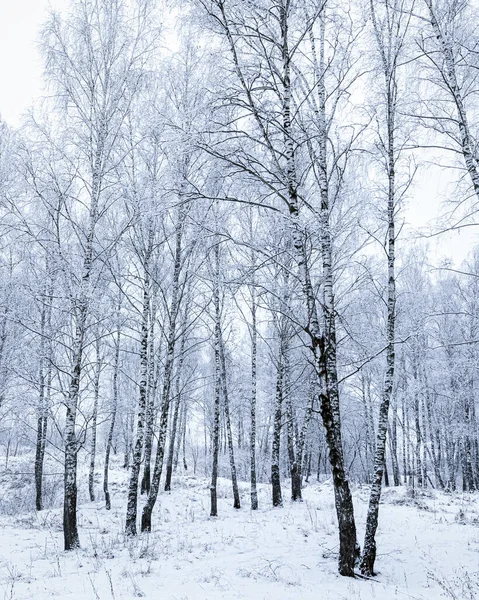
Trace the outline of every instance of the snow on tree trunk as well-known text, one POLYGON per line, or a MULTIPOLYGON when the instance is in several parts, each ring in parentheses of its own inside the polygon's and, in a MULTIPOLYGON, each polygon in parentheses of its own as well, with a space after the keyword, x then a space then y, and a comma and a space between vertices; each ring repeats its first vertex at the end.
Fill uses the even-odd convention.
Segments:
MULTIPOLYGON (((395 144, 395 117, 397 88, 396 75, 396 58, 393 53, 397 50, 396 39, 390 37, 385 39, 379 29, 373 2, 370 3, 374 30, 382 62, 386 93, 387 147, 386 163, 388 182, 387 207, 387 260, 388 274, 387 297, 387 335, 386 370, 379 412, 374 463, 374 471, 369 500, 364 543, 360 566, 363 575, 373 576, 376 556, 376 544, 375 537, 378 523, 382 481, 386 459, 386 447, 388 427, 389 408, 393 392, 395 363, 396 284, 395 271, 395 243, 396 239, 395 226, 396 201, 395 178, 396 153, 395 144)), ((400 35, 400 19, 394 29, 394 35, 400 35)), ((396 18, 401 19, 399 15, 393 15, 392 19, 396 18)))
MULTIPOLYGON (((394 1, 387 0, 382 15, 378 12, 382 9, 371 0, 370 5, 373 30, 376 40, 384 83, 384 91, 386 119, 386 134, 378 133, 383 145, 385 168, 388 180, 387 201, 387 232, 385 248, 388 269, 386 334, 387 341, 386 354, 386 370, 379 412, 373 478, 368 509, 364 547, 360 565, 362 573, 368 576, 373 575, 376 552, 375 534, 377 529, 382 477, 387 477, 386 462, 386 446, 388 430, 391 430, 390 448, 392 453, 393 476, 395 485, 399 485, 399 468, 397 454, 397 409, 394 401, 392 429, 388 426, 389 407, 392 402, 395 370, 396 279, 395 272, 395 250, 396 234, 395 230, 396 204, 396 166, 398 155, 395 142, 398 84, 397 71, 411 14, 407 6, 398 7, 394 1)), ((402 415, 404 476, 406 477, 408 465, 409 440, 407 407, 403 399, 402 415)), ((419 420, 419 392, 416 384, 415 393, 416 450, 417 466, 421 465, 420 447, 421 435, 419 420)), ((417 383, 417 365, 415 361, 413 367, 415 379, 417 383)))
POLYGON ((444 482, 440 468, 440 461, 438 455, 436 441, 437 443, 437 437, 435 433, 435 424, 433 418, 433 411, 431 394, 429 389, 427 375, 423 361, 422 366, 422 375, 424 383, 425 395, 425 403, 427 424, 430 434, 431 458, 433 465, 436 486, 441 489, 444 489, 444 482))
MULTIPOLYGON (((170 491, 175 452, 175 442, 177 438, 179 428, 178 423, 180 413, 181 399, 181 376, 183 368, 185 354, 186 334, 186 322, 188 309, 188 305, 185 310, 185 317, 182 329, 183 329, 183 333, 181 339, 179 354, 178 368, 176 378, 176 394, 174 408, 173 419, 170 434, 165 483, 164 491, 170 491)), ((181 435, 177 444, 178 448, 181 441, 181 435)))
MULTIPOLYGON (((225 416, 225 422, 227 437, 228 453, 230 465, 232 484, 234 502, 232 506, 236 509, 240 509, 240 499, 238 486, 232 434, 230 413, 227 380, 225 353, 221 327, 221 322, 219 323, 220 341, 220 355, 221 377, 221 386, 223 401, 223 408, 225 416)), ((220 315, 219 313, 214 316, 218 319, 220 319, 220 315)), ((219 254, 217 258, 219 259, 219 254)))
MULTIPOLYGON (((301 476, 295 451, 294 426, 293 421, 294 417, 292 409, 291 393, 290 386, 286 383, 284 387, 286 388, 285 399, 285 410, 287 430, 287 447, 290 467, 291 485, 291 499, 294 501, 298 501, 302 500, 301 489, 301 476)), ((285 373, 285 379, 288 379, 288 362, 286 358, 285 373)))
POLYGON ((251 389, 250 412, 250 461, 251 501, 251 510, 258 510, 258 501, 256 469, 256 411, 257 389, 257 320, 256 293, 253 285, 250 290, 251 292, 251 311, 252 315, 251 336, 251 389))
POLYGON ((138 407, 136 435, 128 489, 125 533, 132 536, 137 534, 137 510, 139 479, 145 431, 145 422, 148 387, 148 351, 150 306, 150 263, 153 247, 153 229, 149 228, 148 239, 144 254, 143 295, 140 347, 140 374, 138 407))
MULTIPOLYGON (((476 197, 479 199, 479 175, 474 141, 471 135, 466 108, 464 102, 465 93, 461 88, 458 82, 458 78, 456 72, 456 63, 453 48, 454 40, 444 32, 437 17, 434 0, 425 0, 428 10, 431 26, 438 43, 444 61, 444 65, 439 66, 440 71, 455 106, 460 140, 459 141, 466 168, 471 180, 476 197)), ((438 61, 433 63, 438 67, 438 61)))
POLYGON ((155 413, 156 381, 154 373, 155 369, 155 352, 154 344, 155 328, 156 310, 155 303, 152 301, 150 320, 149 344, 148 359, 148 389, 146 401, 145 418, 145 427, 144 456, 143 460, 144 464, 143 476, 141 482, 141 494, 145 493, 149 495, 151 482, 151 458, 153 446, 153 440, 155 413))
POLYGON ((187 419, 187 406, 186 402, 183 402, 182 413, 183 414, 182 421, 183 422, 182 429, 182 455, 183 467, 186 472, 188 469, 188 465, 186 459, 186 441, 187 419))
POLYGON ((215 316, 214 331, 214 349, 215 379, 214 416, 213 421, 212 444, 212 465, 210 491, 210 517, 218 517, 217 496, 218 462, 220 442, 221 375, 220 341, 221 341, 220 319, 219 278, 219 241, 217 238, 214 250, 215 256, 215 263, 213 279, 213 296, 215 316))
POLYGON ((396 404, 397 400, 393 397, 391 401, 392 405, 392 421, 390 431, 390 451, 393 473, 394 486, 399 486, 401 482, 399 466, 398 454, 397 421, 397 408, 396 404))
POLYGON ((282 338, 280 338, 280 345, 278 358, 275 403, 274 410, 273 433, 272 443, 271 466, 272 500, 273 507, 281 507, 283 504, 281 488, 280 471, 280 446, 282 418, 283 392, 283 356, 284 352, 282 338))
MULTIPOLYGON (((294 473, 296 490, 293 488, 293 500, 298 500, 302 501, 302 494, 301 490, 302 486, 303 462, 303 458, 305 449, 306 439, 310 422, 313 414, 314 408, 316 387, 315 384, 310 392, 310 400, 306 410, 301 430, 298 437, 296 449, 296 455, 297 471, 294 473), (294 492, 296 491, 296 497, 294 497, 294 492)), ((308 480, 311 467, 311 455, 307 451, 305 459, 308 470, 306 481, 308 480)))
MULTIPOLYGON (((51 325, 53 294, 53 277, 46 272, 45 277, 49 279, 49 283, 46 283, 42 300, 41 298, 42 305, 40 317, 40 354, 39 377, 39 394, 35 464, 34 468, 35 472, 36 510, 40 511, 43 507, 43 496, 42 492, 43 484, 43 470, 50 405, 50 401, 52 378, 52 337, 51 325)), ((0 347, 0 358, 4 351, 0 347)), ((48 272, 48 260, 45 267, 48 272)), ((2 331, 2 337, 5 335, 2 331)))
POLYGON ((65 430, 64 436, 65 442, 64 501, 63 523, 65 550, 75 549, 80 546, 77 524, 76 506, 77 502, 77 455, 79 450, 76 435, 76 419, 80 390, 80 379, 82 371, 82 361, 84 349, 91 288, 90 282, 93 265, 93 248, 95 229, 98 218, 98 208, 101 185, 100 176, 100 165, 102 153, 102 143, 100 142, 96 155, 92 179, 92 190, 88 229, 85 244, 83 264, 83 270, 78 299, 73 301, 73 308, 76 325, 72 351, 73 359, 66 409, 65 430))
MULTIPOLYGON (((359 549, 357 544, 353 502, 345 471, 343 455, 337 367, 336 316, 334 298, 331 231, 330 224, 327 149, 326 100, 324 52, 325 38, 325 18, 324 9, 320 16, 320 57, 318 62, 316 56, 315 41, 311 31, 310 37, 317 85, 318 105, 319 155, 317 161, 318 176, 320 191, 320 238, 323 284, 323 324, 324 334, 320 334, 315 298, 311 291, 311 286, 307 284, 311 319, 310 331, 317 362, 319 376, 322 382, 320 409, 325 430, 334 485, 336 510, 338 520, 340 545, 339 552, 339 571, 341 575, 353 577, 355 565, 359 549)), ((297 201, 293 206, 297 212, 297 201)), ((302 259, 306 266, 306 258, 302 259)))
POLYGON ((79 308, 79 314, 75 337, 75 351, 66 408, 65 429, 64 435, 65 441, 64 486, 63 524, 64 540, 64 550, 72 550, 80 546, 77 524, 77 454, 78 450, 75 426, 78 401, 84 342, 84 337, 87 308, 85 302, 79 308))
POLYGON ((164 458, 167 433, 170 402, 170 396, 175 355, 175 348, 177 333, 177 322, 179 311, 180 293, 182 284, 180 278, 183 261, 182 256, 182 243, 187 211, 187 205, 183 202, 179 208, 176 226, 174 264, 171 303, 170 307, 166 354, 163 381, 161 407, 160 420, 154 469, 151 484, 150 492, 143 508, 141 523, 141 531, 151 531, 151 518, 159 490, 164 458))
MULTIPOLYGON (((118 407, 118 384, 120 348, 120 343, 121 335, 120 324, 118 321, 118 329, 116 333, 113 369, 113 381, 112 379, 113 394, 109 428, 105 451, 104 473, 103 484, 103 489, 105 500, 105 508, 110 511, 111 507, 111 501, 108 482, 109 476, 109 464, 117 413, 118 407)), ((118 316, 120 309, 121 303, 118 308, 118 316)))
POLYGON ((171 484, 173 469, 175 450, 175 442, 177 438, 178 424, 180 412, 181 395, 176 395, 174 401, 174 408, 169 440, 168 451, 166 466, 165 482, 164 491, 171 491, 171 484))
POLYGON ((95 501, 94 482, 96 452, 97 436, 97 420, 98 412, 99 392, 101 369, 100 341, 99 332, 95 341, 96 355, 96 361, 94 379, 94 402, 92 416, 92 423, 91 427, 92 435, 91 439, 90 456, 89 481, 89 495, 91 503, 95 501))
POLYGON ((415 442, 414 451, 415 461, 414 480, 418 487, 423 487, 424 485, 421 451, 423 436, 421 425, 421 415, 419 378, 418 375, 419 352, 417 347, 418 343, 415 343, 412 351, 413 361, 414 396, 413 401, 415 433, 415 442))

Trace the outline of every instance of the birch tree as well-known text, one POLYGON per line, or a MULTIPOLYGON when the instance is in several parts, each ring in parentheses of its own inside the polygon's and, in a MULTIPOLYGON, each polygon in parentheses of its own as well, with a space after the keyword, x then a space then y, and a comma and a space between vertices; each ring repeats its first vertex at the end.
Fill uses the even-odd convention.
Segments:
POLYGON ((130 19, 126 4, 120 0, 95 2, 88 0, 78 0, 73 4, 71 13, 65 18, 53 13, 43 30, 43 46, 46 62, 46 73, 57 96, 60 113, 65 128, 64 135, 68 143, 64 160, 77 162, 73 203, 79 220, 79 254, 78 259, 80 274, 75 280, 71 299, 74 324, 74 333, 71 346, 71 367, 68 397, 66 403, 65 438, 64 514, 63 518, 65 549, 69 550, 80 546, 76 518, 78 441, 76 431, 76 421, 90 308, 95 292, 95 273, 99 249, 99 228, 107 210, 115 201, 114 181, 115 175, 114 167, 118 164, 119 156, 117 143, 121 136, 126 116, 130 108, 133 95, 138 90, 146 57, 145 49, 150 39, 147 5, 132 6, 137 18, 130 19))
POLYGON ((341 433, 337 369, 336 326, 329 199, 326 172, 328 130, 323 122, 325 118, 324 5, 315 8, 308 18, 295 2, 267 2, 257 6, 242 7, 236 3, 219 0, 201 4, 211 18, 211 27, 222 36, 229 51, 232 73, 235 78, 235 96, 229 98, 229 102, 248 118, 248 127, 230 127, 228 137, 206 150, 235 169, 243 171, 247 179, 254 179, 278 200, 290 228, 291 246, 302 287, 307 317, 304 329, 310 338, 319 380, 324 384, 321 396, 321 410, 326 431, 335 488, 335 496, 340 535, 339 572, 352 577, 357 554, 356 535, 352 498, 345 472, 341 433), (321 229, 321 243, 324 323, 321 329, 316 296, 311 281, 305 246, 302 193, 298 171, 301 142, 294 103, 296 75, 300 68, 297 62, 298 49, 316 22, 322 23, 320 50, 323 62, 319 60, 311 90, 318 90, 319 98, 316 117, 322 155, 318 160, 318 171, 321 175, 319 221, 321 229), (275 119, 270 118, 274 109, 275 119), (258 71, 259 63, 264 70, 258 71))
POLYGON ((396 226, 399 198, 396 176, 399 154, 397 142, 397 110, 400 81, 398 73, 399 63, 404 53, 404 45, 411 14, 403 2, 385 0, 384 4, 370 1, 370 16, 384 83, 382 93, 386 125, 379 133, 382 158, 387 179, 386 214, 387 229, 385 250, 388 269, 386 335, 387 342, 386 357, 386 369, 378 422, 374 461, 374 472, 369 502, 365 538, 360 566, 363 575, 373 576, 376 553, 375 533, 377 528, 380 496, 385 462, 389 407, 393 392, 395 364, 396 281, 395 266, 396 226))
POLYGON ((37 511, 42 510, 43 506, 42 490, 43 486, 43 472, 51 398, 51 393, 53 370, 52 312, 53 308, 54 277, 50 270, 48 259, 45 266, 45 281, 42 296, 40 300, 41 305, 40 312, 40 350, 39 373, 39 395, 37 425, 37 438, 36 443, 35 466, 36 506, 37 511))
MULTIPOLYGON (((472 194, 479 200, 479 181, 477 148, 477 136, 475 124, 477 117, 474 104, 475 88, 477 81, 477 54, 474 48, 477 43, 477 35, 473 25, 476 15, 471 3, 452 0, 423 0, 425 12, 419 16, 424 26, 419 29, 418 44, 422 54, 427 61, 424 75, 432 86, 435 98, 421 98, 419 117, 421 123, 428 129, 432 129, 437 136, 431 143, 426 142, 424 145, 447 150, 453 156, 460 156, 472 187, 472 194)), ((458 218, 454 210, 453 222, 447 225, 456 227, 468 222, 473 213, 467 210, 464 216, 458 218)))

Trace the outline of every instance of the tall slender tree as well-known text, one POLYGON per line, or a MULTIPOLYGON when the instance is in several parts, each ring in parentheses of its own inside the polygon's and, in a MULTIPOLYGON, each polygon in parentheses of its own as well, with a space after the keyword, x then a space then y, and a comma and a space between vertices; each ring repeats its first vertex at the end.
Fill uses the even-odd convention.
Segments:
POLYGON ((374 461, 374 471, 368 509, 365 538, 360 566, 362 574, 369 576, 373 576, 376 553, 375 533, 377 529, 382 480, 385 467, 389 409, 393 392, 395 367, 396 319, 396 222, 398 207, 398 198, 396 173, 399 153, 396 140, 398 92, 399 81, 398 70, 402 56, 411 15, 402 1, 384 0, 383 4, 370 1, 370 12, 373 31, 378 51, 383 85, 382 94, 386 122, 385 131, 380 132, 382 159, 387 180, 386 211, 386 220, 387 226, 385 250, 387 261, 387 301, 386 334, 387 343, 386 356, 386 369, 379 413, 374 461))

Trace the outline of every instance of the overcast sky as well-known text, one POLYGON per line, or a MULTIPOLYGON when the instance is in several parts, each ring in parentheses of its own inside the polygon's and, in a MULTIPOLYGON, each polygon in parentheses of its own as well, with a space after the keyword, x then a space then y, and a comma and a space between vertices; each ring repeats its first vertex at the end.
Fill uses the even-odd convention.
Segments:
MULTIPOLYGON (((0 115, 9 125, 17 126, 21 123, 22 115, 41 93, 42 87, 41 80, 42 66, 37 45, 40 27, 46 18, 50 7, 56 9, 64 7, 68 4, 68 0, 0 0, 0 115)), ((414 229, 423 228, 438 215, 441 205, 447 194, 447 180, 450 174, 440 173, 438 169, 431 169, 422 172, 408 204, 406 219, 414 229)), ((479 228, 474 227, 450 234, 443 235, 430 240, 431 260, 436 264, 449 256, 458 264, 477 241, 479 228)))
POLYGON ((22 113, 29 105, 32 99, 39 94, 41 69, 36 43, 39 28, 46 16, 49 3, 45 0, 0 0, 0 114, 9 124, 18 125, 22 113))

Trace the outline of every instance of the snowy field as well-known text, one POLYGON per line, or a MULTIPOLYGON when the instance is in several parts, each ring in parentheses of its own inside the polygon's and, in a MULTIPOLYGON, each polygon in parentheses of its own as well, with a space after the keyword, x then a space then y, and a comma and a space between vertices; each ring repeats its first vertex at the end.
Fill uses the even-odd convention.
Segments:
MULTIPOLYGON (((113 500, 112 511, 105 511, 102 501, 81 504, 79 511, 81 550, 64 553, 60 509, 1 516, 0 568, 1 598, 8 600, 44 600, 49 598, 84 600, 123 600, 136 598, 190 600, 226 598, 346 600, 388 600, 393 599, 430 600, 443 598, 466 599, 479 598, 479 495, 426 492, 413 498, 403 489, 385 491, 380 513, 377 566, 379 573, 374 580, 348 579, 338 576, 336 566, 337 538, 332 488, 328 482, 308 484, 304 490, 305 502, 292 504, 288 499, 282 509, 270 509, 270 487, 262 484, 259 491, 260 511, 249 511, 248 485, 241 486, 243 508, 236 512, 231 506, 230 481, 220 480, 219 519, 209 519, 209 492, 207 479, 191 477, 175 478, 172 493, 162 493, 154 517, 154 533, 126 540, 123 533, 125 509, 126 471, 116 470, 111 473, 113 500)), ((23 478, 12 484, 10 475, 10 501, 3 495, 3 511, 12 512, 21 505, 23 478)), ((359 534, 362 539, 368 489, 361 488, 354 493, 359 534)), ((8 475, 4 474, 0 482, 4 487, 8 475)), ((286 484, 282 491, 288 495, 286 484)))

